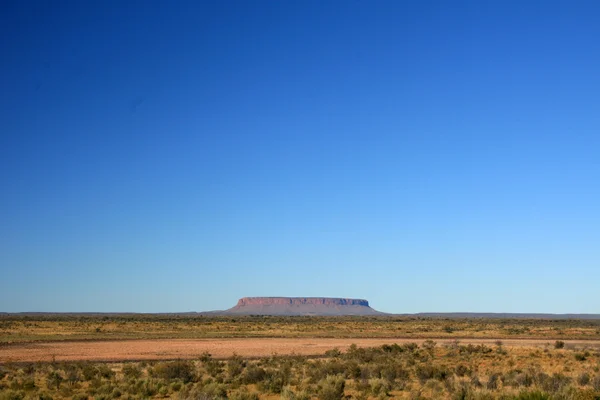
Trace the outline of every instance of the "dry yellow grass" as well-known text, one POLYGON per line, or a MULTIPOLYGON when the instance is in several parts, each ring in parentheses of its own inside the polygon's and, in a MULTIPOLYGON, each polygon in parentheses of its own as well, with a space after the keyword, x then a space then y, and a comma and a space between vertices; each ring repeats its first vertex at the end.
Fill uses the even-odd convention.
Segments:
MULTIPOLYGON (((348 398, 371 399, 388 397, 404 399, 511 399, 524 391, 542 393, 537 399, 593 399, 600 396, 600 353, 586 342, 568 343, 564 349, 555 349, 553 345, 534 340, 522 340, 498 342, 475 340, 471 343, 450 341, 419 341, 419 346, 403 339, 397 346, 383 339, 364 339, 358 344, 372 347, 352 346, 346 349, 347 339, 316 339, 308 342, 304 339, 280 339, 216 340, 199 341, 211 346, 216 344, 214 353, 225 356, 234 349, 251 351, 251 355, 261 355, 269 342, 290 351, 299 344, 316 345, 322 357, 274 355, 252 358, 240 355, 220 360, 201 354, 191 357, 191 361, 159 362, 116 362, 101 364, 61 361, 45 363, 8 363, 0 367, 0 394, 19 396, 50 396, 55 399, 89 396, 96 398, 219 398, 226 395, 233 399, 277 399, 281 398, 336 399, 348 398), (327 387, 342 380, 344 390, 333 397, 325 394, 327 387), (328 351, 324 356, 320 351, 332 345, 339 345, 342 351, 328 351), (127 373, 128 368, 138 372, 134 375, 127 373), (259 378, 256 370, 263 370, 259 378), (55 378, 57 373, 60 377, 58 384, 55 378)), ((147 342, 156 345, 156 341, 102 342, 115 345, 147 342)), ((7 348, 35 347, 39 344, 19 344, 7 348)), ((78 344, 72 343, 50 343, 57 346, 78 344)), ((179 345, 189 345, 184 339, 179 345)))
MULTIPOLYGON (((266 357, 273 354, 315 356, 322 355, 328 350, 335 348, 344 350, 354 343, 360 347, 373 347, 388 344, 423 343, 425 339, 339 338, 250 338, 246 339, 165 339, 145 340, 81 341, 22 343, 0 346, 0 362, 14 362, 83 361, 165 360, 174 359, 197 359, 207 351, 215 358, 224 359, 236 354, 249 358, 266 357)), ((503 347, 514 348, 516 354, 521 354, 524 347, 528 353, 541 354, 542 350, 552 348, 552 343, 542 339, 509 339, 503 341, 503 347)), ((600 341, 580 341, 567 341, 568 348, 582 348, 596 349, 600 348, 600 341)), ((468 344, 494 346, 496 339, 469 339, 460 341, 460 344, 468 344)), ((436 342, 441 345, 450 345, 455 343, 455 339, 441 339, 436 342)))
POLYGON ((0 316, 0 343, 65 340, 138 339, 178 338, 183 339, 216 338, 258 338, 262 337, 307 338, 323 337, 336 338, 463 338, 532 338, 552 340, 579 339, 600 339, 600 320, 485 319, 454 319, 399 317, 191 317, 143 315, 127 316, 48 316, 30 317, 0 316))

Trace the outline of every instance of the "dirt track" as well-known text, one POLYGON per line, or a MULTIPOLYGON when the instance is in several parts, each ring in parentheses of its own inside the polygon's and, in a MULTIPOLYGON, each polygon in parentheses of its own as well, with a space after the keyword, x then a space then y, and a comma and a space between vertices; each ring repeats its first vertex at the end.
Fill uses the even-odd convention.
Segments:
MULTIPOLYGON (((344 349, 354 343, 361 347, 378 346, 385 344, 410 342, 421 343, 424 339, 330 339, 253 338, 249 339, 202 339, 190 340, 182 339, 94 341, 74 342, 53 342, 18 344, 0 347, 0 362, 72 361, 79 360, 102 361, 150 360, 167 359, 197 359, 203 352, 209 352, 214 358, 228 358, 234 353, 244 357, 260 357, 275 354, 322 355, 325 351, 335 348, 344 349)), ((502 340, 504 346, 531 347, 541 347, 550 346, 550 340, 521 339, 502 340)), ((575 341, 566 341, 567 346, 600 348, 600 341, 575 341)), ((479 344, 494 345, 497 339, 469 339, 460 341, 461 344, 479 344)), ((436 339, 437 344, 449 343, 454 340, 436 339)))

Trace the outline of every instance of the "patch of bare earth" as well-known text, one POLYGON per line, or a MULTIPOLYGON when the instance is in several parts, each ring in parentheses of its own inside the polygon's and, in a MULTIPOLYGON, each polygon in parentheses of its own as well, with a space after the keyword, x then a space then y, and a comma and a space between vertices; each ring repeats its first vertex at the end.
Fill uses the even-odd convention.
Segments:
MULTIPOLYGON (((315 356, 322 355, 328 350, 335 348, 343 350, 354 344, 360 347, 372 347, 396 343, 400 344, 410 342, 421 343, 426 339, 377 339, 369 338, 361 339, 297 338, 250 338, 248 339, 180 339, 132 340, 68 342, 49 342, 17 344, 0 347, 0 362, 75 361, 123 361, 179 359, 195 359, 205 352, 209 353, 215 358, 228 358, 235 353, 243 357, 263 357, 275 354, 284 355, 294 354, 315 356)), ((550 347, 552 342, 542 339, 511 339, 502 341, 503 345, 509 347, 550 347)), ((576 341, 565 341, 568 346, 594 348, 600 348, 600 341, 594 340, 576 341)), ((483 344, 494 347, 498 339, 468 339, 460 340, 460 344, 483 344)), ((454 339, 435 339, 440 345, 454 342, 454 339)))

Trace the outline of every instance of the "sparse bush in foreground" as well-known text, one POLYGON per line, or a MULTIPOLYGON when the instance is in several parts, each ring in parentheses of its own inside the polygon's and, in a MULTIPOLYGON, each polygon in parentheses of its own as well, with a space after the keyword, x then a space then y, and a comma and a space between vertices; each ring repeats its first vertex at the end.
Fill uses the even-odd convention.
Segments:
POLYGON ((486 386, 488 390, 494 390, 498 389, 498 384, 502 375, 498 373, 493 373, 489 378, 487 383, 486 386))
POLYGON ((455 373, 458 377, 462 377, 470 374, 470 371, 468 367, 463 364, 460 364, 455 367, 455 373))
POLYGON ((577 379, 578 384, 582 386, 585 386, 589 384, 591 379, 589 374, 586 372, 584 372, 579 375, 577 379))
POLYGON ((58 390, 59 389, 61 384, 64 379, 61 374, 57 371, 51 371, 47 376, 46 381, 49 389, 54 389, 58 390))
POLYGON ((523 391, 525 392, 520 392, 515 398, 515 400, 550 400, 550 396, 540 391, 523 391))
POLYGON ((142 370, 136 365, 131 363, 123 366, 123 367, 122 371, 126 379, 139 379, 142 375, 142 370))
POLYGON ((287 383, 284 374, 279 371, 267 371, 265 377, 258 385, 260 390, 266 393, 280 394, 287 383))
POLYGON ((343 376, 340 375, 336 376, 329 376, 327 377, 319 383, 318 396, 320 400, 339 400, 344 397, 345 381, 343 376))
POLYGON ((207 385, 202 388, 202 393, 212 399, 220 399, 227 398, 227 390, 225 385, 217 383, 212 383, 207 385))
POLYGON ((289 386, 287 386, 283 388, 281 395, 281 400, 310 400, 311 396, 305 391, 300 391, 294 392, 294 390, 289 386))
POLYGON ((0 392, 0 400, 20 400, 24 399, 25 395, 24 392, 20 391, 9 390, 5 390, 5 391, 0 392))
POLYGON ((244 361, 241 357, 236 354, 234 354, 227 362, 227 373, 230 378, 235 378, 239 376, 243 371, 245 366, 245 362, 244 361))
POLYGON ((266 376, 266 371, 262 368, 255 365, 251 365, 247 367, 242 375, 242 382, 245 384, 255 384, 260 382, 264 380, 266 376))
POLYGON ((232 393, 229 397, 230 400, 259 400, 259 396, 257 393, 253 392, 249 392, 247 388, 243 387, 238 390, 232 393))
POLYGON ((580 350, 586 358, 585 362, 578 362, 572 352, 546 352, 536 349, 504 347, 509 356, 500 354, 491 347, 458 345, 433 347, 434 351, 409 345, 392 344, 373 348, 359 348, 355 346, 347 351, 331 352, 331 358, 314 358, 294 356, 273 356, 251 361, 235 355, 224 362, 207 357, 204 361, 174 361, 143 363, 61 363, 14 365, 8 364, 1 366, 5 376, 0 381, 0 400, 122 399, 126 400, 170 398, 201 400, 215 399, 252 400, 280 397, 284 400, 335 399, 349 398, 364 399, 396 398, 478 400, 585 400, 600 399, 600 353, 580 350))
POLYGON ((195 378, 195 367, 190 361, 173 361, 171 362, 162 362, 155 365, 151 372, 152 376, 160 379, 169 380, 179 379, 185 383, 192 382, 195 378))

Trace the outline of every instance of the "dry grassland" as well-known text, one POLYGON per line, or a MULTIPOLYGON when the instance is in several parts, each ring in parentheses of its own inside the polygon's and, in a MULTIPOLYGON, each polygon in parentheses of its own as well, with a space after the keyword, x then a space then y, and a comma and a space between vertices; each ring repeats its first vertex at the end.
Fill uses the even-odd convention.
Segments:
MULTIPOLYGON (((349 339, 315 338, 311 339, 297 338, 251 338, 247 339, 166 339, 144 340, 82 341, 18 343, 0 347, 0 361, 5 362, 93 361, 129 361, 152 360, 196 359, 208 352, 216 359, 226 359, 236 354, 245 358, 255 358, 284 355, 321 356, 334 347, 345 351, 353 344, 359 347, 375 347, 393 343, 401 344, 412 343, 422 344, 426 339, 385 339, 369 338, 349 339)), ((533 339, 511 339, 502 341, 507 348, 522 347, 544 349, 552 348, 553 344, 545 340, 533 339)), ((580 341, 566 341, 566 347, 570 349, 600 349, 600 341, 580 341)), ((493 339, 468 339, 457 342, 464 345, 468 344, 494 346, 497 341, 493 339)), ((451 345, 457 343, 454 339, 441 339, 436 342, 445 345, 451 345)))
POLYGON ((525 339, 529 338, 553 340, 579 339, 584 340, 591 339, 600 340, 600 320, 491 319, 458 319, 394 317, 205 317, 140 315, 124 316, 64 316, 0 316, 0 343, 66 340, 164 339, 239 338, 411 338, 457 338, 461 339, 474 338, 525 339))

